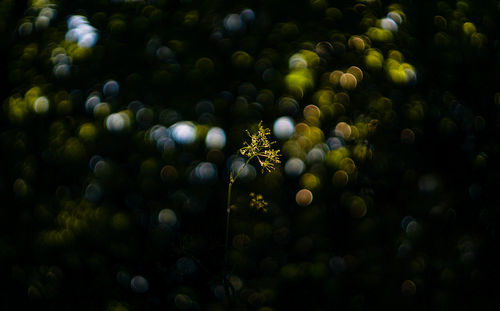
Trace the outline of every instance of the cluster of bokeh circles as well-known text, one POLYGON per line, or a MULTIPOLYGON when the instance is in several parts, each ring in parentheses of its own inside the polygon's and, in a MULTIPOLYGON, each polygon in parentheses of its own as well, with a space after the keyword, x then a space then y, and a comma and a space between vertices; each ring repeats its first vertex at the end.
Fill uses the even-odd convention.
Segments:
POLYGON ((7 33, 8 48, 2 47, 8 69, 8 92, 4 94, 0 143, 6 156, 1 165, 0 187, 9 207, 0 216, 9 236, 0 238, 0 251, 11 274, 9 307, 43 304, 54 310, 76 305, 85 309, 128 310, 176 309, 183 310, 282 310, 286 308, 325 310, 338 308, 377 309, 390 302, 402 308, 447 309, 464 305, 486 308, 493 306, 483 285, 494 270, 488 249, 496 240, 495 228, 500 214, 493 184, 499 180, 495 158, 500 152, 497 140, 500 103, 497 74, 500 62, 497 30, 500 6, 482 1, 442 1, 422 5, 409 1, 341 1, 311 0, 292 6, 272 0, 263 4, 215 1, 5 1, 0 4, 0 33, 7 33), (257 160, 249 162, 238 151, 261 122, 271 131, 272 147, 281 151, 281 165, 271 172, 263 172, 257 160), (224 254, 225 212, 230 171, 241 171, 233 190, 228 254, 224 254), (459 297, 470 291, 476 294, 469 300, 459 297))

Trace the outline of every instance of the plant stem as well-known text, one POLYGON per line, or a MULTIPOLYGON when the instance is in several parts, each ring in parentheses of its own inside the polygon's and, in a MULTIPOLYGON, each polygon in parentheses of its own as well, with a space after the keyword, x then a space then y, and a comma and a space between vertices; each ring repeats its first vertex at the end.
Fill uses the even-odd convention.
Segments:
MULTIPOLYGON (((243 166, 238 169, 236 175, 234 175, 234 169, 230 174, 230 179, 228 185, 227 205, 226 214, 226 231, 225 240, 224 261, 224 271, 226 270, 228 259, 229 232, 230 222, 231 204, 231 200, 232 186, 240 174, 249 163, 251 159, 255 157, 255 155, 247 160, 243 166)), ((223 280, 226 297, 230 296, 229 290, 229 286, 227 282, 226 276, 224 274, 223 280)))
POLYGON ((231 193, 233 182, 230 181, 228 187, 227 207, 226 214, 227 212, 226 221, 226 227, 225 246, 225 250, 224 261, 226 267, 227 261, 228 251, 229 231, 230 211, 231 211, 230 206, 231 193))
MULTIPOLYGON (((233 179, 233 172, 235 171, 231 172, 230 180, 230 183, 234 183, 240 174, 253 158, 262 154, 256 154, 258 155, 254 155, 247 159, 247 160, 243 166, 239 168, 237 173, 235 177, 233 179)), ((229 205, 229 201, 228 199, 228 203, 229 205)))

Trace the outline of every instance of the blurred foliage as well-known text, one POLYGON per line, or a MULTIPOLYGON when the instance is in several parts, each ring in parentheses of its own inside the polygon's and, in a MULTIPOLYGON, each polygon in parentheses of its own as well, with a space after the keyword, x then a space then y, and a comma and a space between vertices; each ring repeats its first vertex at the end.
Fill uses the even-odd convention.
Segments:
POLYGON ((6 281, 0 304, 5 311, 31 307, 53 310, 252 310, 361 310, 394 307, 409 309, 499 309, 497 288, 499 200, 500 68, 500 4, 494 1, 331 0, 277 1, 125 0, 0 1, 0 55, 4 70, 0 140, 3 155, 0 165, 1 221, 0 266, 6 281), (228 173, 245 162, 236 152, 262 119, 283 155, 279 169, 261 176, 252 164, 244 168, 233 191, 228 275, 224 265, 224 219, 228 173), (231 299, 226 298, 222 279, 228 279, 235 293, 231 299))

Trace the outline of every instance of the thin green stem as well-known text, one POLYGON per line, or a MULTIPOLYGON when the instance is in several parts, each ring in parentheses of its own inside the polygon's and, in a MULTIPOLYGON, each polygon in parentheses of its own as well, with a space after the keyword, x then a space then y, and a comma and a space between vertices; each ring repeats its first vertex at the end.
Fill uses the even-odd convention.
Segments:
MULTIPOLYGON (((226 216, 226 229, 225 240, 224 261, 224 272, 227 266, 228 260, 229 236, 230 221, 231 205, 231 200, 232 186, 237 179, 241 173, 253 158, 259 155, 254 155, 247 160, 244 165, 239 168, 235 175, 233 169, 230 174, 230 179, 228 185, 227 203, 226 216)), ((230 297, 229 287, 228 282, 224 274, 223 280, 226 297, 230 297)))
POLYGON ((231 173, 230 179, 230 183, 234 183, 238 177, 244 169, 254 157, 261 155, 262 154, 256 154, 247 159, 247 160, 244 165, 239 168, 237 173, 235 177, 234 178, 232 177, 234 170, 231 173))
POLYGON ((232 186, 240 174, 243 170, 249 163, 251 159, 256 156, 252 156, 247 160, 243 166, 239 168, 235 176, 234 173, 234 169, 230 174, 230 180, 228 186, 227 204, 226 215, 226 226, 225 247, 225 251, 224 258, 225 266, 227 263, 228 246, 229 240, 229 225, 230 221, 231 205, 231 200, 232 186))
POLYGON ((226 214, 227 212, 226 219, 226 227, 225 246, 225 251, 224 260, 225 266, 227 263, 228 250, 229 232, 229 228, 230 214, 230 210, 231 212, 230 206, 231 192, 233 183, 231 181, 228 186, 228 190, 227 207, 226 214))

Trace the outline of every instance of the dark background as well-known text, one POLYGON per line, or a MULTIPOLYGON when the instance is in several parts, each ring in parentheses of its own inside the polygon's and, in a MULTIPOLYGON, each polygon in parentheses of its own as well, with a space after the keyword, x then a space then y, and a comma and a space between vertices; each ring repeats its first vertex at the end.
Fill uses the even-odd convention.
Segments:
MULTIPOLYGON (((390 1, 155 1, 51 1, 56 14, 46 28, 33 26, 31 33, 20 30, 25 22, 34 25, 40 10, 50 2, 4 1, 0 4, 0 47, 3 79, 2 88, 0 187, 1 204, 0 269, 4 281, 0 304, 6 311, 30 307, 53 310, 277 310, 374 310, 391 308, 428 310, 498 310, 498 270, 499 170, 498 163, 500 46, 498 36, 500 7, 492 1, 400 1, 399 12, 405 17, 390 41, 369 43, 386 58, 390 50, 400 51, 417 72, 417 79, 400 85, 391 80, 384 68, 375 71, 364 64, 367 51, 359 53, 348 46, 349 37, 364 34, 394 7, 390 1), (276 119, 287 114, 298 124, 302 122, 325 133, 321 143, 334 136, 336 123, 378 120, 376 131, 363 139, 345 141, 346 149, 365 144, 371 155, 363 161, 356 159, 356 173, 346 186, 338 187, 331 182, 336 169, 324 162, 307 164, 304 172, 317 176, 321 186, 311 189, 315 199, 307 207, 296 203, 296 192, 307 187, 301 178, 285 173, 284 165, 293 154, 286 144, 299 136, 278 140, 275 147, 282 150, 282 165, 274 172, 262 175, 256 162, 256 178, 235 182, 232 201, 236 208, 231 217, 229 263, 224 265, 225 204, 230 161, 246 138, 245 129, 253 130, 260 120, 271 130, 276 119), (351 98, 343 113, 322 116, 319 124, 304 117, 303 108, 315 103, 314 94, 320 89, 344 90, 324 83, 324 75, 354 65, 362 69, 365 76, 355 90, 345 91, 351 98), (312 69, 314 84, 300 99, 286 84, 290 57, 304 49, 319 54, 320 63, 312 69), (168 128, 181 121, 192 121, 199 135, 193 144, 174 143, 173 149, 162 153, 148 137, 156 123, 168 128), (115 132, 106 127, 105 117, 86 111, 85 103, 92 94, 99 94, 113 112, 129 111, 132 122, 126 130, 115 132), (94 46, 78 50, 77 44, 64 40, 70 15, 84 15, 100 36, 94 46), (234 33, 224 27, 224 18, 250 8, 256 18, 234 33), (208 150, 203 139, 208 129, 215 126, 225 130, 227 144, 220 150, 208 150), (52 52, 62 46, 72 59, 68 76, 55 75, 52 52), (51 102, 46 114, 38 114, 31 108, 27 92, 34 87, 51 102), (196 166, 202 162, 214 163, 218 175, 206 180, 192 178, 196 166), (261 193, 270 205, 267 214, 249 208, 249 192, 261 193), (243 282, 231 299, 224 298, 222 282, 224 275, 243 282), (158 213, 167 208, 175 212, 178 221, 170 227, 160 223, 158 213), (286 113, 278 107, 282 96, 296 97, 298 108, 286 113), (366 213, 359 218, 348 203, 356 195, 365 203, 366 213), (119 94, 105 95, 102 86, 111 79, 120 84, 119 94), (107 165, 99 174, 88 165, 94 155, 99 155, 107 165), (389 110, 376 110, 370 103, 385 96, 392 104, 389 110), (243 51, 252 57, 247 65, 232 61, 235 51, 243 51), (474 23, 479 44, 462 30, 466 21, 474 23), (149 282, 144 292, 130 284, 136 275, 149 282), (85 139, 80 133, 85 123, 97 131, 93 139, 85 139), (148 117, 138 117, 133 101, 147 109, 148 117), (332 49, 321 55, 317 43, 330 42, 332 49), (158 47, 169 47, 171 57, 158 57, 158 47), (17 115, 12 100, 26 103, 17 115), (405 128, 413 133, 413 140, 401 138, 405 128), (98 184, 99 192, 93 196, 89 186, 98 184), (211 59, 205 68, 199 58, 211 59)), ((302 151, 304 161, 311 146, 302 151)))

